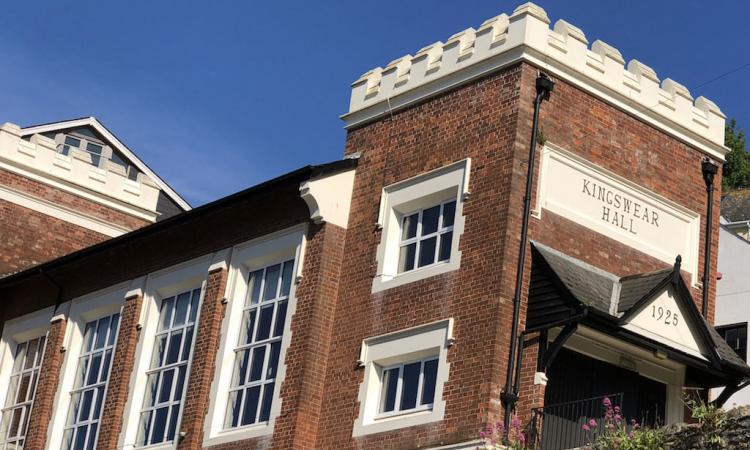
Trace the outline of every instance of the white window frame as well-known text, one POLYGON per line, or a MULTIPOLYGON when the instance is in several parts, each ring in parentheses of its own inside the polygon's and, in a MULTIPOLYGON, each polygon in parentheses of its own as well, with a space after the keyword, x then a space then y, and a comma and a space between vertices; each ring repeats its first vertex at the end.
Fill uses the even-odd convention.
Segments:
MULTIPOLYGON (((76 372, 82 349, 86 323, 122 312, 122 306, 129 283, 125 282, 75 299, 65 305, 69 308, 68 321, 64 341, 64 346, 66 350, 63 360, 60 378, 56 392, 53 407, 53 413, 50 424, 46 449, 59 449, 63 447, 64 431, 67 424, 67 416, 71 399, 71 392, 74 388, 76 372)), ((113 349, 113 360, 117 345, 117 337, 113 349)), ((107 389, 105 387, 104 396, 106 402, 107 389)), ((118 325, 118 337, 120 331, 118 325)), ((97 430, 97 440, 99 431, 97 430)))
POLYGON ((443 420, 445 412, 445 402, 443 398, 443 388, 449 377, 450 365, 447 360, 448 348, 453 344, 453 319, 449 318, 434 322, 366 339, 362 343, 359 365, 365 368, 364 378, 359 390, 358 400, 360 407, 358 416, 354 423, 352 435, 354 437, 394 430, 443 420), (438 365, 433 403, 412 409, 387 413, 380 413, 383 387, 383 374, 386 369, 403 364, 438 359, 438 365))
POLYGON ((302 272, 307 227, 304 223, 238 245, 233 248, 227 283, 227 296, 228 302, 222 326, 220 347, 215 360, 216 372, 211 387, 211 401, 204 427, 204 447, 269 435, 273 433, 275 422, 281 411, 282 403, 280 396, 280 389, 284 381, 286 372, 285 358, 291 339, 291 324, 296 308, 296 288, 302 272), (247 291, 249 273, 263 267, 294 258, 293 278, 288 299, 286 317, 281 342, 281 346, 272 403, 268 421, 229 429, 224 427, 235 360, 235 350, 238 346, 241 324, 247 291))
POLYGON ((430 403, 421 403, 420 397, 424 387, 424 368, 427 362, 437 361, 439 366, 439 360, 437 355, 400 362, 401 363, 385 366, 379 369, 381 372, 381 381, 380 394, 378 404, 378 412, 375 418, 376 420, 432 409, 434 404, 434 400, 430 403), (403 388, 403 374, 404 366, 413 364, 420 363, 420 376, 417 389, 417 402, 415 408, 400 409, 400 400, 403 388), (388 371, 399 368, 399 378, 397 382, 397 387, 395 395, 395 406, 393 411, 386 412, 382 411, 384 402, 385 385, 382 381, 382 374, 388 371))
MULTIPOLYGON (((157 450, 176 448, 181 429, 182 413, 185 402, 182 402, 174 440, 147 446, 136 446, 140 414, 143 408, 148 378, 147 373, 151 368, 151 359, 155 341, 154 337, 157 331, 162 299, 193 289, 201 288, 196 324, 200 323, 200 310, 205 292, 208 270, 211 263, 211 255, 207 255, 152 273, 147 277, 143 296, 143 302, 139 324, 141 327, 129 389, 130 394, 124 409, 124 428, 119 437, 118 448, 129 450, 136 448, 159 449, 157 450)), ((194 337, 187 368, 186 385, 190 383, 189 378, 192 363, 192 358, 195 341, 194 337)), ((194 335, 198 334, 197 325, 194 335)))
MULTIPOLYGON (((50 322, 53 317, 54 309, 52 306, 5 322, 3 329, 2 337, 0 341, 0 406, 4 407, 9 387, 11 374, 13 369, 13 363, 18 344, 26 342, 46 335, 50 326, 50 322)), ((4 437, 0 439, 0 445, 4 444, 4 437)), ((45 339, 45 347, 48 345, 45 339)), ((33 410, 33 401, 31 407, 33 410)))
MULTIPOLYGON (((415 244, 414 268, 407 270, 398 272, 399 275, 409 271, 426 269, 433 265, 448 263, 449 261, 443 261, 439 260, 443 235, 453 232, 454 226, 444 226, 445 218, 445 205, 456 201, 452 198, 439 202, 434 205, 419 209, 408 213, 402 214, 401 219, 401 228, 403 233, 403 227, 404 219, 417 214, 416 235, 411 238, 401 238, 399 245, 399 252, 403 248, 412 244, 415 244), (423 235, 423 224, 424 212, 434 207, 439 207, 438 225, 434 232, 423 235), (423 242, 435 237, 435 248, 432 262, 419 268, 420 252, 423 242)), ((399 254, 399 268, 401 265, 401 255, 399 254)), ((455 206, 454 208, 454 217, 455 215, 455 206)), ((451 245, 453 239, 451 236, 451 245)))
POLYGON ((464 228, 463 204, 469 193, 469 180, 471 160, 468 158, 388 186, 383 189, 377 226, 381 228, 381 241, 377 249, 377 272, 373 280, 372 289, 373 293, 459 269, 461 257, 459 245, 464 228), (398 273, 400 252, 402 220, 404 216, 455 199, 456 203, 450 257, 448 261, 442 261, 419 268, 398 273))

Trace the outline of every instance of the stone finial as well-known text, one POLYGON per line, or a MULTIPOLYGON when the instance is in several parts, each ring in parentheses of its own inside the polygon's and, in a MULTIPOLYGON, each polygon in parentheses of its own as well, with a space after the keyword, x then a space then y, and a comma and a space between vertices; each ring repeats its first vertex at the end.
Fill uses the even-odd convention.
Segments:
POLYGON ((623 65, 626 63, 618 49, 600 40, 595 40, 591 47, 591 51, 603 57, 608 57, 614 60, 623 65))
POLYGON ((554 25, 554 31, 559 34, 566 37, 566 39, 569 37, 577 40, 587 45, 588 45, 588 41, 585 35, 582 30, 575 26, 560 18, 554 25))
POLYGON ((673 96, 678 95, 692 101, 693 99, 688 89, 683 85, 667 77, 662 83, 662 89, 667 92, 673 96))
POLYGON ((523 4, 516 7, 509 20, 512 21, 520 20, 524 16, 529 15, 538 19, 542 21, 547 24, 549 24, 550 20, 545 10, 541 7, 531 2, 528 2, 523 4))
POLYGON ((658 83, 659 81, 658 77, 655 71, 650 67, 644 64, 637 60, 634 59, 627 63, 627 70, 632 73, 638 76, 639 78, 642 77, 646 78, 658 83))

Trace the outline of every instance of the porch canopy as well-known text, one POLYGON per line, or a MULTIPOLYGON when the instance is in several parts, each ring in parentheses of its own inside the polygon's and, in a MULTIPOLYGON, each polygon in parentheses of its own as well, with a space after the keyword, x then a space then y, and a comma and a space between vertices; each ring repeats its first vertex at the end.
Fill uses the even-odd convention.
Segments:
POLYGON ((619 277, 537 242, 532 242, 532 269, 526 326, 526 332, 539 331, 545 337, 549 331, 560 330, 550 344, 543 338, 539 356, 539 370, 545 372, 567 339, 574 334, 580 325, 617 340, 644 349, 661 358, 685 365, 685 386, 706 388, 727 386, 717 402, 722 403, 750 378, 750 368, 706 321, 697 309, 689 289, 680 273, 680 256, 673 267, 648 273, 619 277))

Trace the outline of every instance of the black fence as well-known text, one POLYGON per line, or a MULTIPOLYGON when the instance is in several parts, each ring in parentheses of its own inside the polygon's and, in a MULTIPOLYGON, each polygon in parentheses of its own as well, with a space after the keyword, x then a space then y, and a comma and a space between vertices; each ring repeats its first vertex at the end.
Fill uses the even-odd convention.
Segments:
POLYGON ((605 409, 603 402, 605 397, 611 401, 612 407, 616 406, 623 407, 624 393, 617 393, 608 395, 549 405, 532 410, 532 420, 530 424, 529 435, 534 446, 543 450, 551 450, 570 449, 582 447, 588 444, 594 434, 602 432, 604 428, 603 418, 605 414, 605 409), (583 425, 589 423, 590 419, 595 419, 597 425, 589 431, 583 430, 583 425))

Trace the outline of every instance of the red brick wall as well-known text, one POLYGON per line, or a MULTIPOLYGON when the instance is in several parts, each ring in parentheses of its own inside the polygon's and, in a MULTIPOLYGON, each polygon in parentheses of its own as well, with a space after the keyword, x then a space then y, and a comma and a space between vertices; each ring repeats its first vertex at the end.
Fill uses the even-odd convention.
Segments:
POLYGON ((63 319, 56 319, 50 325, 35 394, 34 401, 28 425, 24 450, 40 450, 45 448, 48 427, 53 413, 53 404, 57 389, 61 366, 63 359, 62 347, 64 339, 67 321, 63 319))
POLYGON ((143 300, 141 294, 124 300, 115 350, 113 355, 106 395, 101 416, 100 429, 96 447, 101 450, 117 449, 119 435, 122 429, 124 409, 129 393, 130 378, 135 359, 135 352, 141 332, 138 328, 143 300))
MULTIPOLYGON (((0 200, 0 275, 21 270, 95 244, 110 237, 91 230, 32 210, 4 200, 0 200)), ((5 170, 0 169, 0 185, 78 212, 131 229, 138 229, 149 222, 94 202, 5 170)))
POLYGON ((509 197, 515 144, 521 70, 517 65, 494 76, 461 88, 348 133, 345 153, 362 152, 356 175, 345 252, 346 260, 336 313, 317 448, 384 448, 401 449, 442 445, 475 439, 488 418, 493 421, 501 414, 499 398, 504 378, 508 347, 506 332, 509 328, 513 280, 501 268, 506 252, 509 197), (441 167, 467 157, 472 157, 470 195, 464 204, 465 230, 459 245, 463 255, 459 270, 371 295, 372 281, 376 271, 376 248, 382 236, 375 226, 383 186, 441 167), (445 421, 356 438, 352 438, 352 425, 359 412, 358 394, 364 371, 356 367, 362 339, 449 317, 454 317, 456 343, 449 349, 450 378, 444 387, 445 421))
POLYGON ((203 439, 204 419, 209 406, 211 384, 214 378, 216 353, 219 347, 221 334, 221 324, 225 314, 226 306, 223 302, 226 286, 228 272, 226 268, 220 268, 209 272, 197 327, 190 373, 187 381, 188 385, 194 387, 186 391, 181 424, 177 433, 185 431, 185 437, 178 443, 178 449, 182 450, 191 449, 201 449, 203 439))

